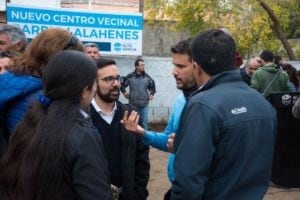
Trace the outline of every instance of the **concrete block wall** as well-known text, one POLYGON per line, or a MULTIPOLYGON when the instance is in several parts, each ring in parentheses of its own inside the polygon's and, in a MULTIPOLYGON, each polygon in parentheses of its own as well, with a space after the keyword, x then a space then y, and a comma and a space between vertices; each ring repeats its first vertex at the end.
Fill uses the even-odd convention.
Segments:
POLYGON ((181 31, 177 32, 170 30, 170 28, 174 22, 170 21, 166 21, 162 24, 160 26, 154 25, 152 26, 147 24, 147 20, 144 21, 143 34, 143 46, 142 51, 144 56, 168 57, 172 56, 171 55, 170 51, 170 47, 175 44, 184 39, 186 39, 190 37, 187 31, 181 31))
MULTIPOLYGON (((148 74, 155 80, 156 86, 156 93, 153 100, 149 104, 149 122, 165 122, 167 121, 172 110, 171 110, 173 103, 174 99, 180 94, 180 90, 176 88, 175 80, 172 74, 172 62, 171 58, 151 57, 143 56, 145 63, 145 69, 148 74)), ((105 56, 106 58, 110 58, 116 61, 118 67, 119 67, 121 75, 124 76, 131 72, 135 69, 134 64, 136 57, 123 56, 105 56)), ((128 103, 128 101, 121 93, 120 97, 120 101, 124 103, 128 103)))
MULTIPOLYGON (((155 80, 156 86, 156 93, 154 97, 154 100, 149 103, 149 123, 161 122, 165 122, 168 120, 169 116, 172 111, 172 106, 175 99, 180 93, 181 91, 176 88, 175 80, 172 74, 172 59, 169 57, 157 57, 143 56, 145 63, 145 69, 148 74, 155 80)), ((118 67, 119 67, 121 75, 124 76, 131 72, 135 69, 134 64, 136 57, 124 56, 105 56, 106 58, 110 58, 116 61, 118 67)), ((294 66, 300 71, 300 61, 291 61, 290 63, 294 66)), ((120 101, 124 103, 128 103, 127 99, 121 94, 120 97, 120 101)))

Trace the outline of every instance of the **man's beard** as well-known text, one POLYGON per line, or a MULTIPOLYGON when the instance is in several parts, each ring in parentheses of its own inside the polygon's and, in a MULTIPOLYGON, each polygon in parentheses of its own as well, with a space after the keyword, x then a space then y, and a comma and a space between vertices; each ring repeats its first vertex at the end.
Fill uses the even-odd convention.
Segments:
MULTIPOLYGON (((101 100, 102 98, 102 100, 107 103, 111 103, 117 101, 119 98, 120 90, 118 90, 118 95, 112 95, 111 93, 112 91, 110 91, 106 94, 101 93, 101 91, 98 87, 97 94, 101 100)), ((113 91, 114 91, 118 89, 113 89, 113 91)))

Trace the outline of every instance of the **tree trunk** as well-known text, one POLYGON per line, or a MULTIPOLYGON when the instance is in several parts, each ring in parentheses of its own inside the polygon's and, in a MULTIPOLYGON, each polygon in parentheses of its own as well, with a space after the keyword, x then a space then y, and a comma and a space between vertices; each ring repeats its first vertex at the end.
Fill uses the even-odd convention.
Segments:
POLYGON ((272 28, 275 32, 277 36, 281 42, 283 46, 286 51, 289 58, 289 60, 296 60, 295 54, 294 53, 282 29, 278 19, 275 15, 273 11, 266 3, 261 0, 258 0, 258 3, 259 1, 261 7, 266 11, 273 23, 273 27, 272 28))

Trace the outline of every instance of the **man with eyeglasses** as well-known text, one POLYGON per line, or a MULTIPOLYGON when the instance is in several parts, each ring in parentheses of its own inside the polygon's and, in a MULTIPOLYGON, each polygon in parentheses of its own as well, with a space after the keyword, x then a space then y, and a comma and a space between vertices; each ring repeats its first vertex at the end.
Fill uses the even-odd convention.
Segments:
POLYGON ((139 137, 128 132, 120 122, 123 117, 125 110, 130 111, 134 109, 131 105, 123 104, 119 101, 120 88, 121 86, 121 77, 115 61, 103 58, 96 60, 96 63, 98 68, 97 75, 97 91, 90 107, 91 114, 94 126, 97 128, 103 140, 111 176, 111 182, 113 194, 120 200, 125 199, 131 199, 146 200, 148 195, 147 185, 149 178, 150 163, 149 160, 149 147, 145 145, 139 137))

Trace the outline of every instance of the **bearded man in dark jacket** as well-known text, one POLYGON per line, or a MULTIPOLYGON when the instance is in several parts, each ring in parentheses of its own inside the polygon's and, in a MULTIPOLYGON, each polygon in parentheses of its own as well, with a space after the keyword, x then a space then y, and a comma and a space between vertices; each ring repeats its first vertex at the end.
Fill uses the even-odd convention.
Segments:
POLYGON ((145 145, 139 137, 133 134, 128 132, 120 122, 126 110, 130 112, 134 108, 126 104, 125 105, 118 101, 121 84, 121 76, 114 60, 102 59, 95 60, 98 68, 97 75, 97 91, 95 97, 92 101, 92 105, 90 106, 93 123, 99 131, 99 132, 102 137, 110 171, 112 189, 119 200, 146 200, 148 195, 147 185, 149 178, 150 163, 149 160, 149 147, 145 145))

